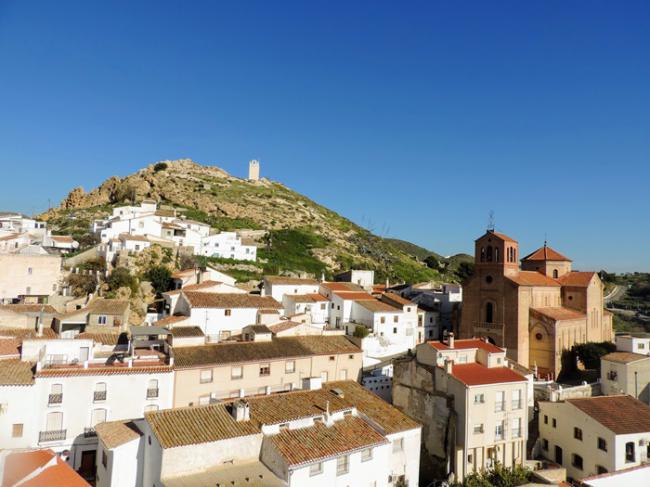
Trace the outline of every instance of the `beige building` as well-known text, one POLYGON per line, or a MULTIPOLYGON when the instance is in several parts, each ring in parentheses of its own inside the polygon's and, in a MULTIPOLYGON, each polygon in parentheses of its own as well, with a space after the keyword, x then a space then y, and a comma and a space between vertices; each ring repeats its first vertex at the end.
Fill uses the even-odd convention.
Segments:
POLYGON ((614 472, 632 467, 638 466, 648 461, 650 446, 650 407, 629 396, 601 396, 567 400, 560 402, 539 402, 539 438, 542 456, 566 468, 568 478, 576 480, 591 476, 614 472))
POLYGON ((0 303, 10 303, 15 300, 45 302, 50 295, 57 293, 60 287, 62 278, 62 260, 60 256, 56 255, 28 254, 0 254, 0 295, 0 303))
POLYGON ((536 369, 539 376, 556 377, 561 371, 563 353, 577 343, 613 341, 612 315, 604 309, 603 285, 597 273, 571 271, 571 260, 546 245, 523 258, 519 268, 519 250, 517 241, 503 234, 491 230, 475 241, 475 274, 465 283, 460 335, 465 338, 480 336, 487 337, 496 344, 507 348, 509 357, 525 367, 536 369))
POLYGON ((407 359, 395 362, 393 381, 393 404, 407 414, 423 424, 423 446, 433 462, 443 466, 461 482, 469 473, 491 468, 498 462, 507 467, 523 463, 526 458, 526 443, 528 435, 528 401, 530 390, 529 378, 512 369, 512 363, 506 361, 506 351, 486 341, 477 339, 455 340, 452 333, 447 342, 428 342, 418 346, 415 359, 407 359))
POLYGON ((193 347, 176 348, 174 352, 175 362, 175 388, 174 407, 207 404, 222 399, 274 393, 302 388, 302 379, 309 377, 319 377, 324 382, 336 380, 359 380, 362 364, 362 351, 343 336, 300 336, 302 337, 270 338, 259 341, 225 343, 193 347))
POLYGON ((626 394, 634 397, 640 400, 646 404, 650 404, 650 356, 627 352, 614 352, 601 357, 601 386, 603 394, 608 395, 626 394))

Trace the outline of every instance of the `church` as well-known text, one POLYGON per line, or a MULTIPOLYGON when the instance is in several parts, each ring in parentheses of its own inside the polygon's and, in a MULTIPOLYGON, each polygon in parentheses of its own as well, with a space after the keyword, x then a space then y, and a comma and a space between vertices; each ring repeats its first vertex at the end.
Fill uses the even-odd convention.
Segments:
POLYGON ((546 245, 522 258, 520 267, 518 242, 504 234, 489 230, 475 241, 475 274, 463 285, 464 298, 459 333, 462 338, 486 337, 499 346, 507 348, 508 357, 522 365, 536 371, 539 377, 557 378, 562 368, 562 354, 577 343, 613 341, 612 314, 604 308, 603 284, 596 272, 572 272, 572 260, 546 245))

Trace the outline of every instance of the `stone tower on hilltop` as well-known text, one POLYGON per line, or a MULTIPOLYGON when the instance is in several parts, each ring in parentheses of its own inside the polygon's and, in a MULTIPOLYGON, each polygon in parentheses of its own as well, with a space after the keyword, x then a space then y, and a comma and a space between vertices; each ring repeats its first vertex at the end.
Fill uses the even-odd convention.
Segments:
POLYGON ((260 169, 260 164, 258 160, 251 160, 249 163, 249 174, 248 179, 251 181, 259 181, 260 175, 259 177, 260 169))

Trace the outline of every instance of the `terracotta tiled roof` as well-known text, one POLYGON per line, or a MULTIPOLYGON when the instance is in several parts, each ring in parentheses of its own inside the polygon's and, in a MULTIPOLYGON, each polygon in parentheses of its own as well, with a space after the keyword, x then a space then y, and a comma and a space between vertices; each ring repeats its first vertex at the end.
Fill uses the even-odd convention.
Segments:
POLYGON ((325 302, 329 300, 325 297, 317 293, 311 293, 309 294, 289 295, 285 295, 286 298, 296 303, 304 303, 325 302))
POLYGON ((50 305, 46 304, 10 304, 8 305, 0 305, 0 311, 11 311, 17 313, 40 313, 42 309, 44 314, 56 314, 56 309, 50 305))
POLYGON ((587 314, 568 308, 564 307, 546 307, 544 308, 532 308, 530 309, 533 314, 538 314, 549 318, 556 321, 570 320, 585 319, 587 314))
POLYGON ((351 354, 361 352, 359 348, 343 336, 302 336, 300 337, 282 337, 274 338, 270 341, 258 342, 239 342, 179 348, 174 350, 175 368, 185 368, 209 365, 217 365, 235 363, 317 355, 351 354))
POLYGON ((56 455, 51 449, 39 450, 12 453, 7 456, 1 485, 10 487, 27 476, 35 470, 42 467, 56 455))
POLYGON ((120 340, 120 337, 123 336, 122 341, 127 344, 128 338, 126 334, 105 332, 84 332, 79 334, 74 338, 79 339, 91 339, 98 343, 105 345, 117 345, 120 340))
POLYGON ((193 284, 182 287, 182 291, 195 291, 204 289, 212 287, 223 284, 222 282, 210 280, 207 280, 197 284, 193 284))
MULTIPOLYGON (((472 349, 479 348, 491 353, 503 353, 505 350, 493 344, 480 339, 454 339, 454 346, 453 350, 472 349)), ((439 341, 431 341, 427 343, 438 350, 443 351, 452 350, 448 345, 439 341)))
POLYGON ((260 309, 259 311, 258 309, 258 314, 279 314, 280 312, 279 310, 275 309, 271 310, 267 309, 260 309))
POLYGON ((315 279, 296 278, 288 276, 265 276, 263 279, 273 285, 318 285, 319 281, 315 279))
POLYGON ((123 233, 119 235, 119 239, 124 240, 136 241, 149 242, 149 239, 145 236, 136 235, 132 235, 127 233, 123 233))
POLYGON ((482 238, 486 235, 492 235, 504 241, 513 242, 518 242, 505 234, 496 232, 492 230, 489 230, 486 234, 482 236, 477 239, 478 240, 482 238))
POLYGON ((570 399, 565 401, 574 406, 608 429, 617 434, 629 434, 650 432, 650 407, 638 400, 630 396, 622 395, 617 396, 598 396, 586 398, 570 399))
POLYGON ((571 262, 571 259, 556 251, 550 247, 545 245, 541 247, 523 258, 522 260, 535 261, 566 261, 571 262))
POLYGON ((318 423, 311 427, 282 431, 278 434, 272 436, 270 440, 289 466, 298 466, 334 457, 387 443, 387 439, 379 433, 365 421, 359 417, 347 417, 335 422, 329 427, 322 423, 318 423))
POLYGON ((191 276, 195 274, 197 269, 191 268, 188 269, 185 269, 173 272, 172 274, 172 278, 179 278, 191 276))
POLYGON ((630 363, 643 360, 650 360, 650 356, 629 352, 612 352, 601 357, 601 360, 620 363, 630 363))
POLYGON ((44 340, 57 339, 57 334, 53 329, 49 328, 44 328, 43 331, 42 336, 37 336, 37 332, 33 329, 15 328, 6 328, 0 327, 0 337, 13 337, 17 338, 21 340, 37 340, 41 339, 44 340))
POLYGON ((55 460, 55 464, 46 468, 39 474, 20 484, 21 487, 41 487, 45 486, 50 487, 90 487, 90 484, 85 481, 78 473, 63 460, 57 456, 55 460))
POLYGON ((400 306, 409 305, 416 305, 412 301, 401 296, 395 293, 383 293, 380 298, 382 301, 386 302, 393 303, 400 306))
POLYGON ((519 271, 517 275, 511 276, 507 276, 505 277, 520 286, 537 286, 560 287, 560 283, 557 281, 537 271, 519 271))
POLYGON ((0 385, 30 385, 34 383, 33 376, 33 364, 24 361, 16 360, 4 360, 0 362, 0 385))
POLYGON ((174 210, 169 210, 157 209, 154 214, 155 216, 168 217, 175 217, 176 215, 176 211, 174 210))
POLYGON ((67 367, 44 369, 36 373, 36 377, 55 377, 78 376, 94 376, 117 375, 142 374, 147 374, 168 373, 172 372, 172 367, 163 365, 135 365, 132 367, 128 367, 126 365, 111 365, 85 368, 81 367, 67 367))
POLYGON ((359 285, 347 282, 324 282, 320 285, 331 291, 346 292, 346 291, 350 292, 357 291, 361 292, 365 292, 363 288, 359 285))
POLYGON ((63 243, 73 243, 74 239, 70 236, 66 235, 52 235, 50 238, 55 241, 63 243))
POLYGON ((186 292, 185 292, 184 293, 193 308, 221 308, 225 309, 236 308, 282 309, 282 305, 270 296, 263 296, 247 294, 225 293, 186 292))
POLYGON ((274 333, 280 333, 296 327, 303 324, 287 320, 269 326, 269 329, 274 333))
POLYGON ((561 276, 558 280, 562 286, 573 287, 588 287, 592 279, 596 273, 594 272, 582 272, 574 271, 561 276))
POLYGON ((123 315, 126 312, 129 306, 129 301, 127 300, 98 298, 90 302, 86 309, 90 314, 123 315))
POLYGON ((171 329, 171 332, 174 337, 182 338, 187 337, 200 337, 204 336, 204 334, 200 327, 194 326, 178 326, 171 329))
POLYGON ((355 301, 368 300, 375 301, 376 297, 372 296, 371 294, 366 292, 346 291, 340 292, 342 291, 333 291, 333 294, 340 298, 344 300, 351 300, 355 301))
POLYGON ((245 326, 245 330, 250 331, 257 334, 268 334, 272 333, 269 327, 265 325, 262 325, 257 324, 253 325, 250 325, 246 327, 245 326))
POLYGON ((73 469, 50 449, 42 450, 26 451, 10 453, 5 457, 4 472, 1 485, 9 487, 15 485, 30 487, 90 487, 88 483, 83 480, 73 469))
MULTIPOLYGON (((180 323, 189 319, 189 317, 187 316, 169 316, 155 322, 154 325, 157 326, 164 326, 174 325, 180 323)), ((171 327, 173 331, 173 326, 171 327)))
POLYGON ((9 357, 12 358, 20 358, 20 351, 19 349, 22 343, 21 339, 15 338, 0 338, 0 358, 5 358, 9 357))
POLYGON ((528 379, 518 373, 506 367, 487 367, 479 363, 468 363, 466 364, 454 364, 452 370, 452 376, 468 386, 508 383, 513 382, 524 382, 528 379))
POLYGON ((135 423, 131 420, 123 420, 119 421, 104 422, 97 424, 95 428, 98 437, 107 449, 112 449, 136 439, 142 436, 142 433, 135 423))
POLYGON ((357 304, 372 312, 378 312, 401 313, 403 308, 399 307, 399 308, 381 301, 375 300, 358 300, 357 304))

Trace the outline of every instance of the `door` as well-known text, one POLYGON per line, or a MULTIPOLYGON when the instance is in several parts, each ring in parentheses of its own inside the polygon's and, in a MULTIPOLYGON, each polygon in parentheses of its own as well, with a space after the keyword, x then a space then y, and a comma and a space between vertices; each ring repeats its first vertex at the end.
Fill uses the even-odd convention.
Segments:
POLYGON ((91 480, 95 479, 96 465, 96 450, 88 450, 82 451, 81 458, 81 463, 79 469, 79 473, 84 479, 91 480))
POLYGON ((562 448, 556 445, 555 448, 555 463, 562 465, 563 461, 562 460, 563 455, 562 448))
POLYGON ((89 347, 81 347, 80 350, 80 362, 82 362, 82 363, 88 360, 89 356, 89 347))

